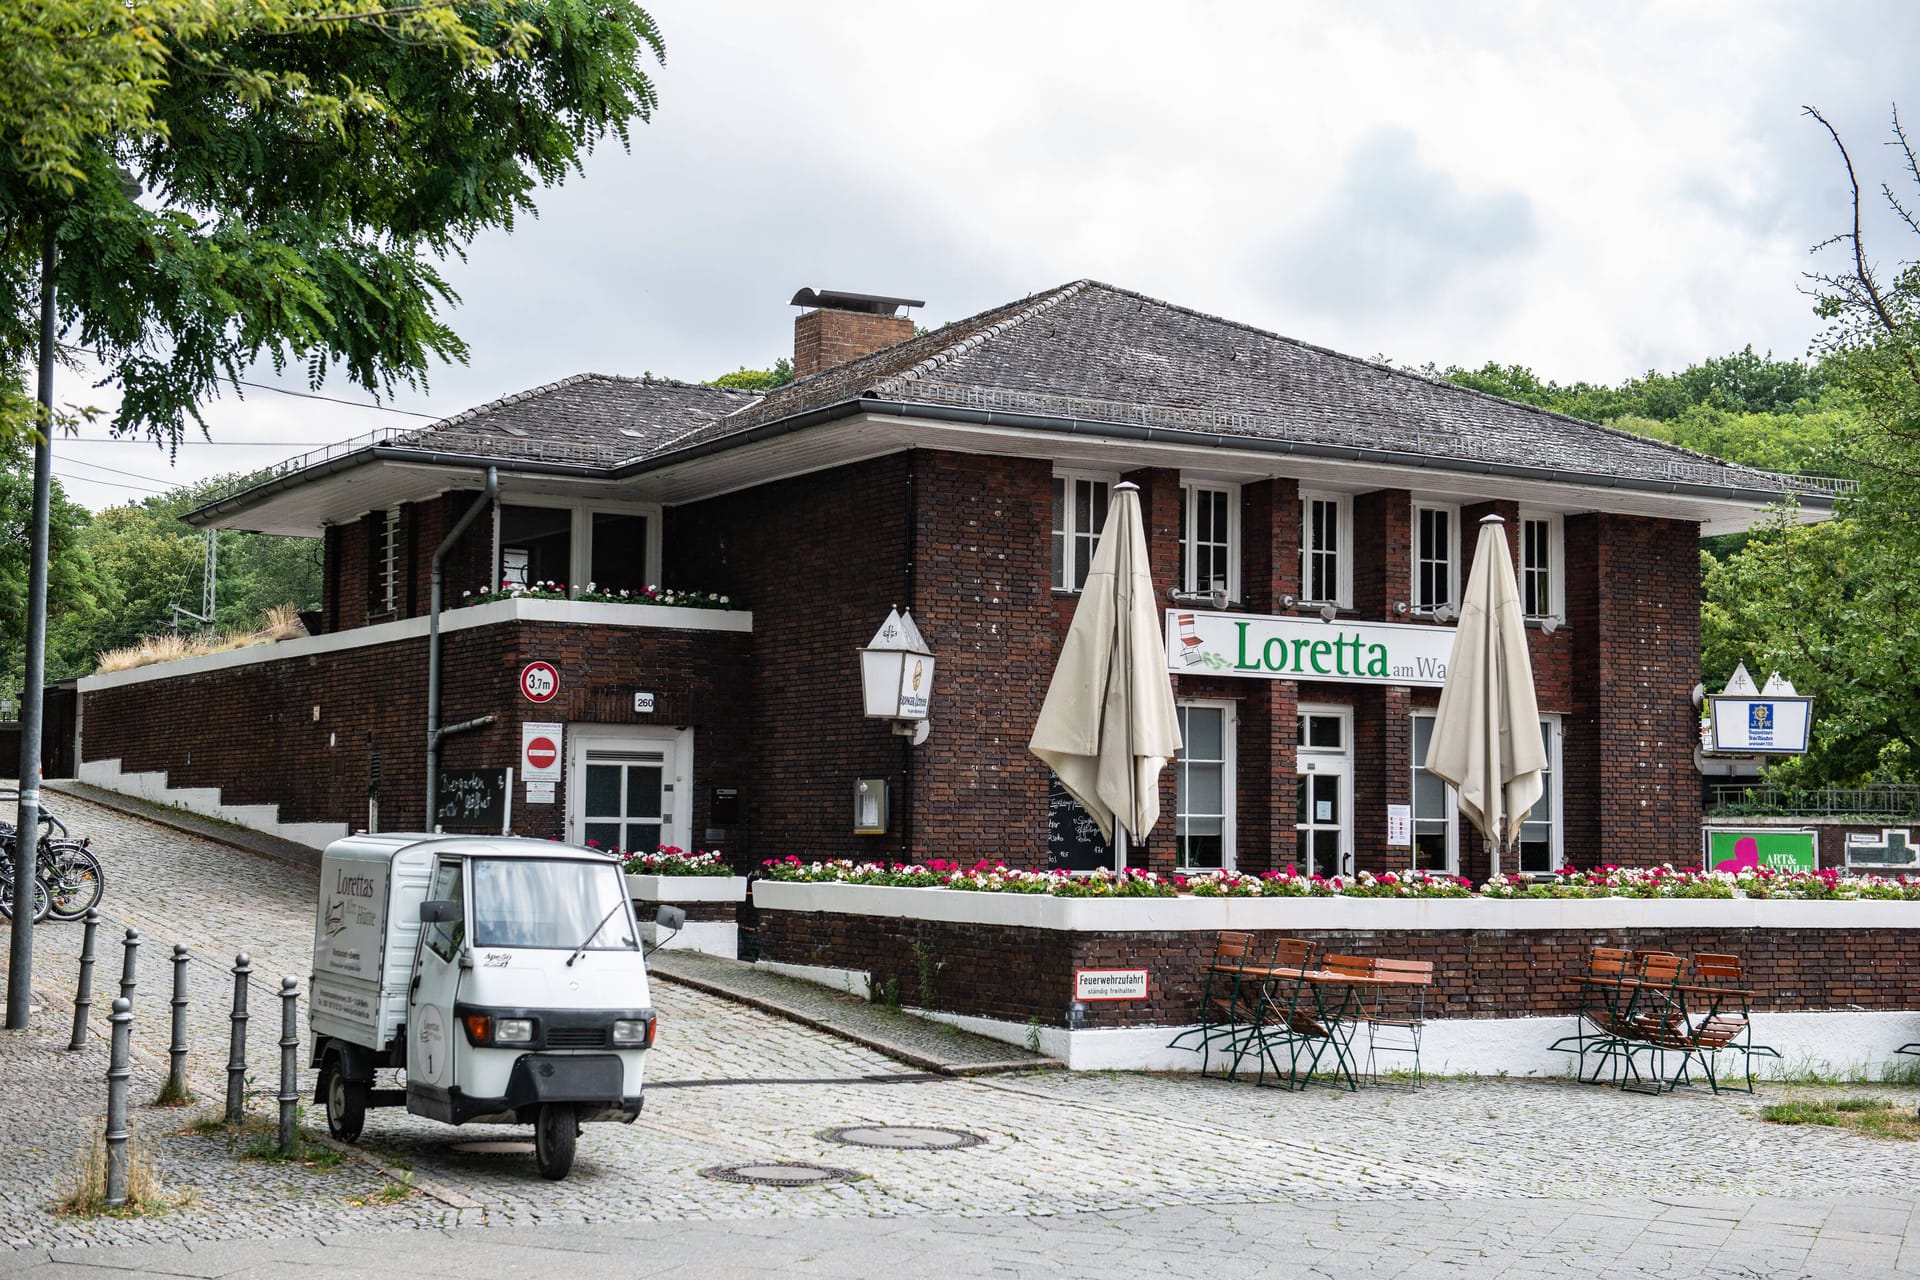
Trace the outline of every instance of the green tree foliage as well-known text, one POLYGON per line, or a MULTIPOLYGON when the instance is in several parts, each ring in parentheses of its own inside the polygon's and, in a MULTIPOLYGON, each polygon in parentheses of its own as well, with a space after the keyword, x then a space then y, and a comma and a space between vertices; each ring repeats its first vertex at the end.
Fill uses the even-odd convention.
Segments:
POLYGON ((422 382, 433 359, 462 359, 467 349, 438 313, 453 297, 436 264, 488 227, 510 228, 540 186, 562 180, 597 141, 649 116, 657 99, 643 64, 664 54, 653 20, 631 0, 116 0, 8 0, 0 12, 0 442, 17 437, 34 421, 22 374, 33 356, 41 245, 50 234, 59 248, 57 283, 70 360, 88 349, 124 387, 115 432, 143 432, 176 446, 199 403, 256 361, 302 365, 316 385, 335 367, 373 393, 422 382))
POLYGON ((770 370, 750 370, 743 367, 735 372, 722 375, 707 384, 718 388, 756 392, 766 392, 791 383, 795 377, 791 361, 788 357, 779 357, 770 370))
MULTIPOLYGON (((1787 781, 1848 784, 1869 779, 1920 779, 1920 630, 1912 622, 1920 613, 1920 328, 1920 268, 1907 262, 1888 276, 1874 264, 1861 234, 1861 195, 1853 163, 1837 131, 1811 109, 1808 113, 1832 135, 1854 194, 1850 229, 1821 246, 1841 252, 1840 269, 1816 275, 1817 313, 1829 324, 1821 341, 1822 371, 1852 407, 1834 442, 1847 453, 1844 468, 1862 481, 1858 492, 1840 503, 1837 520, 1803 528, 1783 519, 1757 533, 1743 550, 1707 567, 1704 629, 1708 677, 1723 679, 1736 658, 1787 673, 1801 692, 1815 696, 1814 750, 1805 758, 1776 767, 1774 775, 1787 781)), ((1895 113, 1892 135, 1907 180, 1920 193, 1920 166, 1895 113)), ((1880 192, 1908 230, 1920 236, 1910 203, 1887 184, 1880 192)))
MULTIPOLYGON (((49 678, 59 679, 91 668, 82 637, 112 614, 118 602, 112 583, 102 581, 83 544, 89 516, 83 507, 68 500, 57 480, 53 482, 49 516, 48 643, 46 654, 49 678)), ((13 699, 23 679, 33 471, 17 450, 0 452, 0 553, 0 692, 13 699)))

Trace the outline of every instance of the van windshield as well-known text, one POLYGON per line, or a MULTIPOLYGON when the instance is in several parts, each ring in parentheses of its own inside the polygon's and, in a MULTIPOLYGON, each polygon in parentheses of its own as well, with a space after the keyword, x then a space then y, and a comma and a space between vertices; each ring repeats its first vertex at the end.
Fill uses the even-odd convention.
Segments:
POLYGON ((471 863, 473 942, 476 947, 617 950, 639 949, 629 910, 624 907, 625 887, 618 864, 536 859, 481 859, 471 863))

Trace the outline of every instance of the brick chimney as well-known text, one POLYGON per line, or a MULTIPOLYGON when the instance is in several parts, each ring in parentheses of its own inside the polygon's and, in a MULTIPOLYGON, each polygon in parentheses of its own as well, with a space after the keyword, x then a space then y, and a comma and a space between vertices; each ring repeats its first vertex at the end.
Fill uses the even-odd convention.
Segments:
POLYGON ((926 305, 918 300, 803 288, 793 296, 792 305, 811 308, 795 318, 794 375, 801 378, 838 366, 914 337, 913 321, 900 311, 926 305))

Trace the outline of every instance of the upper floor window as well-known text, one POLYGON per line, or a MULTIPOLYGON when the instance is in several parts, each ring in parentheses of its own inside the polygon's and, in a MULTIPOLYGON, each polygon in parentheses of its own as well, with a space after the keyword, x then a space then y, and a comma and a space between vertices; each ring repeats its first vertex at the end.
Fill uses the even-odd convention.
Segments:
POLYGON ((1453 507, 1417 504, 1413 508, 1413 547, 1412 604, 1414 608, 1429 610, 1455 601, 1458 571, 1457 512, 1453 507))
POLYGON ((1109 479, 1089 476, 1057 475, 1053 478, 1052 585, 1055 590, 1080 591, 1085 583, 1099 536, 1106 519, 1110 486, 1109 479))
POLYGON ((1520 559, 1519 586, 1524 615, 1531 617, 1564 615, 1564 590, 1562 582, 1562 557, 1561 518, 1557 515, 1522 511, 1520 519, 1520 559))
POLYGON ((371 557, 369 580, 369 612, 373 614, 397 613, 400 604, 403 551, 401 532, 401 508, 395 507, 373 515, 371 557))
POLYGON ((1236 486, 1196 484, 1182 485, 1180 517, 1180 557, 1182 589, 1195 592, 1221 590, 1231 599, 1239 598, 1238 566, 1239 518, 1236 486))
POLYGON ((575 596, 590 584, 598 591, 638 590, 659 583, 660 553, 652 508, 633 506, 608 508, 603 504, 560 503, 555 505, 500 504, 497 519, 497 581, 504 585, 530 587, 542 582, 562 584, 575 596))
POLYGON ((1351 598, 1351 501, 1346 495, 1302 493, 1301 498, 1303 523, 1301 542, 1301 601, 1347 605, 1351 598))

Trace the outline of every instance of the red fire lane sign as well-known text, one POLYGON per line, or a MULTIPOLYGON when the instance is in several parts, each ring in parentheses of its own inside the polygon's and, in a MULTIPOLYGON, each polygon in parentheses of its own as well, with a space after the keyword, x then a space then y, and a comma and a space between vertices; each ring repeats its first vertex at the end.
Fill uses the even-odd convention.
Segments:
POLYGON ((535 661, 526 665, 520 674, 520 690, 526 698, 535 703, 547 703, 557 695, 560 681, 559 674, 554 666, 544 661, 535 661))

